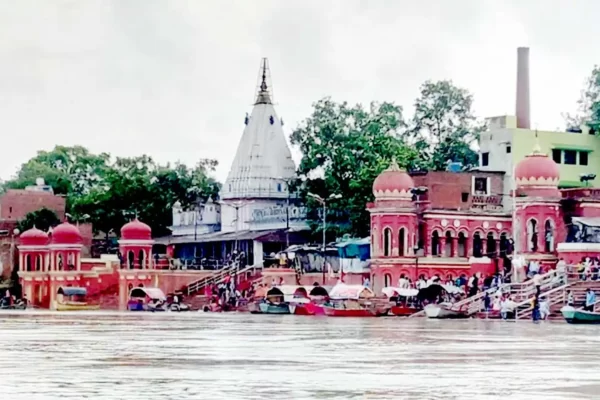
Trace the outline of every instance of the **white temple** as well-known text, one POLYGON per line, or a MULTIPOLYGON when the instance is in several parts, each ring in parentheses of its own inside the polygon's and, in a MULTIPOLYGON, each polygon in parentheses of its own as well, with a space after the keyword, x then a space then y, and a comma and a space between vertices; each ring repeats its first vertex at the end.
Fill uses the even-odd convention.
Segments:
POLYGON ((282 120, 278 117, 273 105, 271 91, 267 84, 268 70, 267 60, 263 58, 261 70, 261 82, 251 115, 246 117, 244 130, 231 168, 220 194, 222 202, 222 232, 253 230, 278 229, 285 228, 291 212, 297 221, 300 211, 295 209, 286 210, 286 203, 290 195, 287 183, 295 177, 295 165, 282 128, 282 120))

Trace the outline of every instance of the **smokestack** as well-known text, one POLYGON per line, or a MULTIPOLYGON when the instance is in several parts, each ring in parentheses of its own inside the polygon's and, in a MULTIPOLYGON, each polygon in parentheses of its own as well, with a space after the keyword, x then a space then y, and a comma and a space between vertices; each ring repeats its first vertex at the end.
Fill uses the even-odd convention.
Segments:
POLYGON ((517 83, 516 106, 516 110, 517 128, 530 129, 530 100, 529 77, 529 47, 519 47, 517 50, 518 54, 517 69, 517 83))

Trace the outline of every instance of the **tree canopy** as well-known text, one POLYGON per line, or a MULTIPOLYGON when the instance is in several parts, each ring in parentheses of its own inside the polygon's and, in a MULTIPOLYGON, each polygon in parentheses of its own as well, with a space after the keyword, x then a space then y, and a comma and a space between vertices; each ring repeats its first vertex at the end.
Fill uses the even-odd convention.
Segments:
POLYGON ((478 165, 478 153, 471 148, 477 141, 485 126, 474 115, 472 110, 473 96, 465 89, 454 86, 451 81, 427 81, 420 87, 420 95, 415 102, 415 110, 410 129, 410 134, 415 141, 415 146, 419 151, 421 162, 424 167, 431 170, 445 170, 449 161, 462 163, 466 168, 478 165))
POLYGON ((600 66, 595 66, 590 75, 586 80, 583 88, 581 92, 581 96, 578 102, 578 112, 574 115, 566 115, 566 121, 568 129, 579 128, 584 125, 586 125, 593 130, 596 134, 600 134, 600 66))
POLYGON ((219 188, 218 183, 210 176, 217 164, 216 160, 202 159, 192 168, 180 163, 162 165, 157 163, 150 157, 144 155, 137 157, 112 159, 108 153, 94 154, 83 147, 56 146, 52 151, 39 151, 37 156, 22 165, 15 178, 5 183, 6 188, 21 188, 34 184, 36 179, 40 177, 53 187, 56 193, 66 195, 68 211, 74 220, 84 220, 92 223, 96 231, 101 231, 107 234, 112 231, 118 233, 121 226, 133 217, 137 216, 152 227, 154 233, 159 235, 168 233, 167 228, 172 222, 172 205, 178 200, 185 208, 197 202, 206 201, 209 197, 216 198, 219 188))
POLYGON ((337 103, 326 97, 314 104, 312 114, 291 134, 291 142, 298 147, 303 156, 297 170, 300 196, 306 203, 311 221, 316 229, 320 229, 320 214, 321 204, 307 193, 312 193, 324 198, 337 194, 341 195, 342 199, 331 199, 328 203, 327 221, 332 222, 331 233, 350 233, 360 236, 368 236, 370 225, 366 204, 373 199, 372 184, 377 175, 395 159, 400 166, 411 169, 446 170, 448 161, 460 162, 467 166, 477 165, 478 155, 471 147, 478 138, 484 127, 475 117, 472 110, 473 96, 464 89, 456 87, 449 81, 432 82, 428 81, 421 86, 420 95, 415 104, 414 117, 407 123, 404 118, 403 108, 392 103, 371 103, 367 110, 360 105, 351 106, 346 103, 337 103))
POLYGON ((21 233, 34 227, 44 231, 48 231, 49 228, 57 226, 61 222, 55 212, 46 208, 41 208, 41 209, 28 213, 23 220, 19 221, 17 227, 21 233))

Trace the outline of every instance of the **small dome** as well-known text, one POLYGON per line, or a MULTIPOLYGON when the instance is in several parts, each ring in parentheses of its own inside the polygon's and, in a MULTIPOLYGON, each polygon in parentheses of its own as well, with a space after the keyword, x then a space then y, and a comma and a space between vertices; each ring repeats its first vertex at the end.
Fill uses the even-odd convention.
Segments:
POLYGON ((378 199, 384 200, 405 199, 412 199, 412 193, 411 191, 414 187, 414 182, 408 173, 404 170, 400 169, 395 161, 392 161, 391 165, 376 178, 373 184, 373 192, 377 200, 378 199))
POLYGON ((21 234, 19 239, 22 246, 45 246, 48 242, 48 235, 44 232, 34 227, 26 231, 21 234))
POLYGON ((83 240, 81 233, 77 227, 73 225, 68 222, 64 222, 56 227, 52 230, 51 243, 54 244, 82 244, 83 240))
POLYGON ((541 153, 539 146, 536 145, 532 154, 529 155, 518 163, 515 169, 515 179, 517 183, 517 186, 547 186, 554 187, 558 186, 560 175, 559 167, 554 161, 545 154, 541 153))
POLYGON ((124 225, 121 229, 121 239, 128 240, 151 240, 152 236, 151 228, 146 224, 136 219, 124 225))

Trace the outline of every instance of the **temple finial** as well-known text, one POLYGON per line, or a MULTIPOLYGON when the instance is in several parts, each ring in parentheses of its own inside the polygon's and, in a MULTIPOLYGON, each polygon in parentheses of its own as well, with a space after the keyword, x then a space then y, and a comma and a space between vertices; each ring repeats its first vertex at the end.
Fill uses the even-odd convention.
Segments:
POLYGON ((267 83, 268 66, 268 62, 267 58, 263 58, 261 65, 261 73, 260 71, 261 79, 261 84, 260 82, 258 93, 255 104, 272 104, 271 97, 268 84, 267 83))
POLYGON ((541 147, 539 143, 538 132, 537 128, 535 131, 535 143, 533 147, 533 154, 541 154, 541 147))
POLYGON ((400 169, 395 157, 393 157, 388 168, 389 171, 400 171, 400 169))

